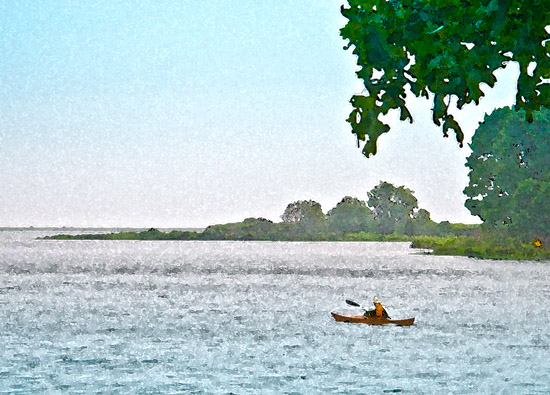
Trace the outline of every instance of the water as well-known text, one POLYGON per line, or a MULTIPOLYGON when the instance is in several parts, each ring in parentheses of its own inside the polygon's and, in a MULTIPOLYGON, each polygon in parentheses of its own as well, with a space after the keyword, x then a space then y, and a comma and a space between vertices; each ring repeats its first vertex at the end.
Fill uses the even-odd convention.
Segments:
POLYGON ((335 393, 520 394, 550 393, 550 318, 547 310, 550 299, 550 264, 529 262, 480 261, 466 258, 425 256, 408 248, 408 243, 158 242, 68 241, 41 241, 33 239, 45 232, 0 232, 0 393, 127 393, 314 394, 335 393), (329 312, 355 313, 360 311, 345 304, 345 298, 368 304, 376 294, 394 319, 416 317, 417 323, 413 327, 371 326, 334 322, 329 312))

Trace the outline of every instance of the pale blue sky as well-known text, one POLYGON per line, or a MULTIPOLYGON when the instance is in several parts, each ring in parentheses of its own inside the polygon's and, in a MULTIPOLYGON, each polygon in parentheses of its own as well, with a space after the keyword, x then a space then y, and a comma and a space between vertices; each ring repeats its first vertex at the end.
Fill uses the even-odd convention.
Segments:
MULTIPOLYGON (((346 21, 340 14, 340 1, 299 0, 257 1, 39 1, 29 0, 0 2, 0 197, 0 226, 131 226, 184 227, 238 221, 248 217, 265 217, 277 221, 289 202, 309 198, 321 203, 325 213, 347 194, 366 200, 368 191, 382 180, 412 188, 420 203, 438 221, 475 222, 464 207, 462 191, 467 183, 467 170, 463 165, 469 149, 460 149, 453 138, 445 139, 430 120, 429 105, 425 100, 412 100, 414 125, 392 121, 393 131, 381 138, 377 156, 368 160, 359 153, 347 122, 349 97, 361 91, 353 54, 345 50, 338 31, 346 21)), ((467 139, 482 118, 483 110, 513 103, 513 69, 477 110, 470 107, 457 116, 465 122, 467 139)))

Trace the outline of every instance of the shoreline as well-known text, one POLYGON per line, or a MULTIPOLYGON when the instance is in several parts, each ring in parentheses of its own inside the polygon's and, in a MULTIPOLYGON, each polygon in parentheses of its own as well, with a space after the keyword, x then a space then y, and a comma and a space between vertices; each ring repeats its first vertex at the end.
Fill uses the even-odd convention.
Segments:
POLYGON ((550 251, 546 249, 537 247, 530 243, 514 238, 499 238, 472 236, 447 236, 447 237, 423 235, 412 236, 395 234, 386 235, 366 232, 340 234, 319 234, 315 235, 281 234, 272 238, 249 234, 239 237, 229 234, 210 234, 206 231, 198 232, 173 230, 166 233, 152 228, 146 231, 137 232, 102 233, 69 235, 63 234, 41 237, 40 240, 83 240, 140 241, 254 241, 277 242, 409 242, 411 249, 425 250, 420 254, 439 256, 462 256, 479 259, 502 260, 528 260, 543 261, 550 260, 550 251))

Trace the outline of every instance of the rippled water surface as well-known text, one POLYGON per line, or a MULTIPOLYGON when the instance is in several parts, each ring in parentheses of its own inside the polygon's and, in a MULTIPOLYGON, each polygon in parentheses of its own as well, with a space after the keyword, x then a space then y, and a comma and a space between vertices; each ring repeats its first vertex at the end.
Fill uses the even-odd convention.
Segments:
POLYGON ((502 393, 517 394, 550 393, 550 264, 527 262, 482 261, 464 258, 427 256, 409 248, 407 243, 157 242, 97 241, 43 241, 34 239, 45 232, 0 232, 0 393, 259 393, 263 394, 382 393, 502 393), (414 327, 371 326, 333 322, 329 312, 359 313, 343 301, 349 298, 368 305, 375 294, 380 298, 393 318, 417 317, 414 327))

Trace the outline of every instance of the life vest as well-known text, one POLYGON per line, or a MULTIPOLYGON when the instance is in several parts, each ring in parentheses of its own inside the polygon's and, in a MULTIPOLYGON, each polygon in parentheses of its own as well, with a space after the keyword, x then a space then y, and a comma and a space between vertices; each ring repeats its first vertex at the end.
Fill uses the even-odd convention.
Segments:
POLYGON ((385 310, 383 306, 380 303, 375 305, 375 313, 376 317, 383 317, 383 314, 385 310))

